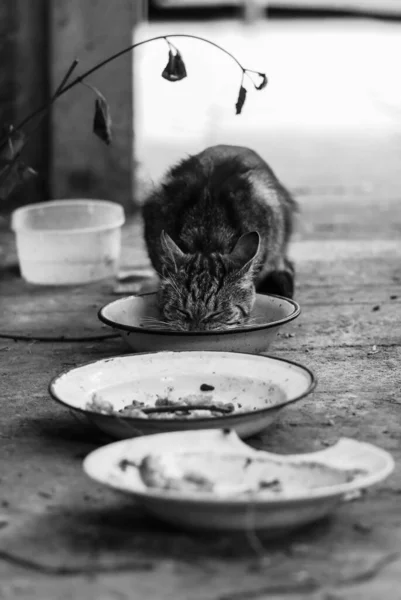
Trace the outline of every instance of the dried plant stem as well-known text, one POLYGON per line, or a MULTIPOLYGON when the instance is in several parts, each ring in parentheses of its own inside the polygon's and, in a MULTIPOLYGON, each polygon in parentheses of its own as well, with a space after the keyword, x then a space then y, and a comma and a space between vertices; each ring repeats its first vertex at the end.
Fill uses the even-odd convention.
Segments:
POLYGON ((233 412, 233 408, 225 407, 220 407, 214 404, 198 404, 200 403, 191 405, 185 404, 175 404, 164 406, 157 406, 145 408, 140 409, 146 414, 159 413, 166 413, 179 411, 188 412, 190 413, 193 410, 199 410, 214 411, 228 414, 233 412))
POLYGON ((81 84, 89 89, 96 94, 98 93, 97 87, 96 89, 93 85, 84 81, 82 81, 81 84))
POLYGON ((54 94, 51 99, 52 103, 58 96, 66 84, 72 73, 75 69, 77 66, 79 62, 76 58, 74 60, 68 70, 54 94))
MULTIPOLYGON (((187 38, 199 40, 212 46, 218 49, 230 57, 249 78, 253 81, 248 72, 258 73, 258 72, 245 68, 233 54, 216 43, 212 41, 202 37, 190 34, 173 34, 157 36, 136 43, 114 54, 96 65, 76 78, 67 85, 61 85, 49 102, 37 109, 20 122, 14 129, 15 132, 19 130, 34 118, 44 111, 48 110, 55 100, 76 85, 95 72, 114 60, 140 46, 159 40, 164 40, 168 42, 168 38, 187 38)), ((70 67, 67 79, 76 65, 70 67)))
MULTIPOLYGON (((75 59, 64 76, 60 84, 57 88, 55 92, 52 96, 47 107, 50 107, 55 101, 58 97, 62 91, 66 83, 77 66, 79 61, 75 59)), ((27 137, 22 144, 19 150, 15 154, 10 162, 8 166, 8 170, 5 174, 5 178, 6 177, 18 160, 20 156, 30 139, 30 137, 27 137)), ((46 116, 46 112, 38 121, 35 126, 30 132, 30 136, 38 130, 42 124, 46 116)), ((21 128, 24 122, 11 130, 11 135, 17 131, 21 128)), ((28 118, 30 119, 25 119, 25 123, 32 119, 28 118)), ((0 148, 3 144, 3 142, 0 142, 0 148)), ((11 138, 7 137, 7 142, 11 138)))

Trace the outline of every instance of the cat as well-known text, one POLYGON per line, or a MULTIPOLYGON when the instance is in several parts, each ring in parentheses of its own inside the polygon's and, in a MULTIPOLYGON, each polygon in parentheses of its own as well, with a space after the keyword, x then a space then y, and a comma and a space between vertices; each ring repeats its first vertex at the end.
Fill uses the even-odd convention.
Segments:
POLYGON ((147 197, 142 208, 145 240, 150 260, 160 279, 157 298, 161 315, 160 322, 173 329, 186 331, 228 329, 248 323, 257 293, 269 293, 292 298, 294 291, 294 266, 287 256, 287 248, 293 229, 293 219, 297 204, 264 160, 255 152, 245 147, 226 145, 215 145, 196 155, 189 156, 170 169, 160 184, 147 197))

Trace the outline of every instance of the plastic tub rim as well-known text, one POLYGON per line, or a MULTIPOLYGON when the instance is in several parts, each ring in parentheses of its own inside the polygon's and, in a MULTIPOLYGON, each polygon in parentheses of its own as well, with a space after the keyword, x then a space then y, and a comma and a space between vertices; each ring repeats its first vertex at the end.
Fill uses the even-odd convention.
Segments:
POLYGON ((18 208, 12 213, 11 228, 16 234, 43 235, 69 235, 87 233, 96 233, 119 228, 125 223, 125 215, 123 207, 118 203, 113 201, 87 198, 88 199, 62 199, 31 204, 18 208), (17 222, 19 216, 32 210, 54 206, 60 206, 65 205, 106 205, 117 209, 120 214, 114 223, 89 227, 85 227, 74 229, 32 229, 24 227, 18 227, 17 222))

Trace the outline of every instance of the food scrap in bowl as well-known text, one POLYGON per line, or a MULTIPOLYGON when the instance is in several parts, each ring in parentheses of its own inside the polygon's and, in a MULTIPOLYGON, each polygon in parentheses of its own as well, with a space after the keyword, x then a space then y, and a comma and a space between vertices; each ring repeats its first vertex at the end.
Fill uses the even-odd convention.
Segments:
MULTIPOLYGON (((218 401, 214 399, 212 394, 206 394, 205 392, 215 390, 214 386, 204 383, 200 387, 201 393, 188 394, 175 400, 169 397, 168 393, 164 396, 157 395, 154 404, 148 404, 142 401, 134 400, 122 408, 118 409, 113 408, 112 404, 101 397, 97 392, 93 393, 91 400, 87 403, 85 408, 89 411, 106 415, 112 415, 121 417, 125 417, 147 419, 181 419, 210 418, 234 413, 236 411, 240 411, 242 407, 239 403, 218 401)), ((170 387, 168 392, 173 391, 170 387)))
MULTIPOLYGON (((224 476, 220 479, 206 467, 205 462, 209 459, 221 464, 222 468, 232 470, 232 465, 226 464, 239 457, 224 456, 208 453, 203 457, 194 453, 191 457, 191 454, 176 457, 156 455, 148 455, 144 457, 138 467, 141 478, 147 487, 174 491, 224 494, 244 494, 269 490, 271 494, 282 493, 282 483, 276 476, 272 477, 265 473, 255 477, 251 480, 246 481, 242 474, 232 473, 230 477, 224 476)), ((252 459, 240 457, 240 469, 245 469, 253 463, 252 459)))
POLYGON ((111 415, 115 412, 113 407, 110 402, 106 401, 102 398, 95 392, 92 396, 91 400, 85 406, 86 410, 93 412, 107 415, 111 415))
POLYGON ((157 453, 145 455, 138 464, 122 461, 119 466, 124 471, 128 466, 136 468, 144 484, 149 488, 173 492, 204 494, 212 494, 216 496, 236 496, 259 495, 266 497, 297 495, 309 492, 318 488, 324 488, 350 482, 360 475, 353 470, 344 470, 308 460, 303 462, 292 462, 257 456, 253 457, 227 453, 221 454, 207 451, 195 452, 157 453))
POLYGON ((215 389, 214 386, 210 385, 206 383, 202 383, 204 384, 201 384, 200 389, 202 391, 213 391, 215 389))

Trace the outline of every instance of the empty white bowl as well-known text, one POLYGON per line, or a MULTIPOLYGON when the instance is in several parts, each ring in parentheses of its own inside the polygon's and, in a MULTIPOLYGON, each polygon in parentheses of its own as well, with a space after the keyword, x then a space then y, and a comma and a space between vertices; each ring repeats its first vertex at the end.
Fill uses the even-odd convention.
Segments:
POLYGON ((49 391, 52 397, 74 411, 85 414, 97 427, 117 439, 180 430, 231 427, 242 437, 247 437, 262 431, 272 423, 284 407, 308 395, 316 385, 315 377, 309 369, 293 362, 268 356, 225 352, 201 351, 193 352, 162 352, 126 355, 100 360, 68 371, 54 378, 50 384, 49 391), (211 394, 213 402, 232 402, 236 407, 234 412, 223 416, 216 416, 184 418, 142 418, 120 415, 117 411, 131 404, 133 400, 142 401, 148 406, 153 407, 158 397, 168 397, 174 401, 195 394, 200 395, 202 383, 212 386, 213 390, 204 394, 211 394), (114 414, 106 414, 88 407, 95 399, 110 406, 114 414))
POLYGON ((342 501, 355 496, 360 491, 385 479, 394 470, 394 461, 390 454, 370 444, 344 438, 332 447, 312 453, 283 456, 253 449, 239 440, 234 431, 210 430, 168 433, 112 443, 96 450, 87 456, 83 466, 87 475, 97 482, 115 490, 129 495, 152 515, 180 527, 225 530, 267 530, 273 534, 290 530, 322 518, 333 511, 342 501), (217 484, 229 484, 223 494, 214 488, 205 493, 194 490, 163 489, 159 487, 149 486, 142 476, 141 464, 145 457, 157 455, 172 465, 174 477, 181 477, 178 458, 190 453, 199 455, 200 462, 206 463, 205 478, 217 479, 217 484), (265 461, 267 479, 274 479, 279 485, 267 486, 250 493, 244 493, 242 483, 248 484, 253 482, 246 472, 253 461, 265 461), (241 460, 243 472, 238 474, 238 469, 227 469, 225 465, 231 459, 241 460), (224 471, 219 477, 219 461, 224 471), (214 462, 209 471, 206 466, 214 462))
POLYGON ((299 316, 301 310, 299 304, 293 300, 273 295, 263 295, 257 294, 256 301, 252 312, 253 324, 232 329, 219 331, 172 331, 147 327, 142 325, 142 321, 149 317, 158 317, 159 313, 156 304, 156 293, 137 295, 116 300, 102 307, 98 314, 100 320, 120 333, 131 349, 138 352, 144 352, 164 350, 207 350, 260 353, 266 351, 281 327, 299 316))
POLYGON ((37 203, 17 209, 12 216, 12 228, 16 235, 17 251, 22 277, 30 283, 48 285, 67 285, 87 283, 117 275, 121 248, 121 228, 125 220, 124 211, 121 205, 109 201, 86 199, 74 199, 37 203))

